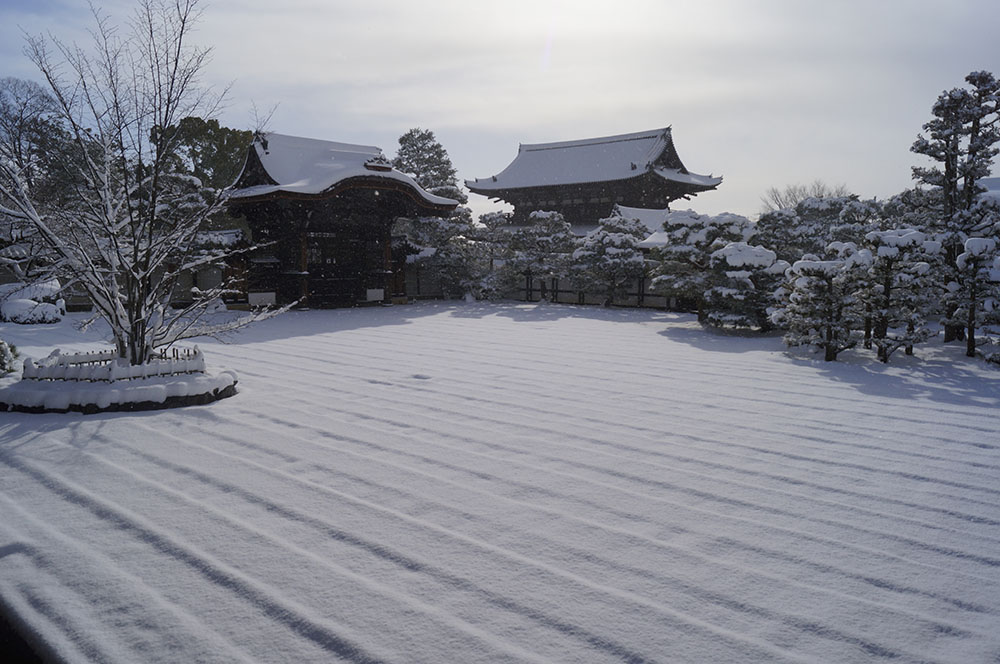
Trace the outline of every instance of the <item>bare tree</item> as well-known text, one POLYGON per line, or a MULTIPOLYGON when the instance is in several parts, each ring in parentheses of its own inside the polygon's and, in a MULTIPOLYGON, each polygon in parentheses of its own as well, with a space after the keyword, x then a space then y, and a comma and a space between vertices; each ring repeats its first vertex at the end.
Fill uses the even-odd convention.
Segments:
POLYGON ((120 31, 96 8, 91 50, 50 38, 29 38, 26 51, 46 81, 60 117, 71 137, 69 153, 62 156, 70 175, 64 202, 50 210, 39 206, 25 180, 25 170, 9 159, 0 159, 0 212, 32 226, 56 255, 59 268, 84 289, 98 316, 108 321, 120 356, 137 365, 146 362, 155 349, 192 336, 221 333, 260 317, 259 313, 219 324, 205 318, 210 305, 228 289, 226 284, 177 296, 182 275, 220 264, 234 250, 199 247, 198 236, 206 220, 224 204, 224 192, 204 187, 196 178, 177 171, 173 154, 181 120, 189 116, 212 117, 222 99, 199 87, 199 77, 209 57, 209 49, 190 47, 187 42, 199 14, 198 0, 141 0, 127 28, 120 31), (176 310, 170 304, 180 298, 191 304, 176 310))
POLYGON ((818 179, 809 184, 794 184, 788 185, 783 188, 773 187, 769 188, 761 198, 763 213, 771 212, 784 209, 794 208, 798 203, 807 198, 847 197, 851 195, 850 189, 844 184, 831 186, 818 179))

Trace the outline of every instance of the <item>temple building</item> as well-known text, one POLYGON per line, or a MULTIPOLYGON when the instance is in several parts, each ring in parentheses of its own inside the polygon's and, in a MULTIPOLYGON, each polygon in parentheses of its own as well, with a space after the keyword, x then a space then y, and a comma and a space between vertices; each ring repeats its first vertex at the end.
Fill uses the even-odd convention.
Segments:
POLYGON ((228 209, 233 216, 245 218, 254 244, 262 247, 249 257, 247 278, 250 305, 296 303, 313 307, 352 306, 360 303, 387 301, 402 288, 404 255, 394 256, 391 227, 400 216, 446 216, 457 207, 457 201, 429 194, 410 177, 394 169, 378 148, 269 133, 258 136, 248 151, 246 163, 231 192, 228 209))
POLYGON ((559 211, 574 228, 596 225, 597 220, 608 216, 616 204, 638 208, 667 209, 671 201, 715 189, 723 178, 692 173, 685 168, 674 147, 671 127, 641 132, 581 140, 537 144, 522 144, 515 159, 501 172, 491 177, 464 181, 469 190, 496 200, 502 200, 514 206, 513 223, 526 224, 530 213, 536 210, 559 211))

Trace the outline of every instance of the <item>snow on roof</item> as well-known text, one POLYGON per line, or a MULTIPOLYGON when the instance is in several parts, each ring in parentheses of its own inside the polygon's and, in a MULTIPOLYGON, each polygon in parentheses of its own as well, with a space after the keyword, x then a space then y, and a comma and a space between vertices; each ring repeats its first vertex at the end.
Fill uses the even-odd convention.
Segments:
POLYGON ((580 140, 535 144, 521 144, 516 158, 500 173, 493 177, 465 181, 470 190, 497 191, 506 189, 586 183, 630 179, 651 171, 664 179, 701 187, 714 187, 721 183, 721 178, 689 173, 677 159, 673 149, 670 127, 641 132, 580 140), (662 159, 666 152, 670 160, 666 164, 662 159))
MULTIPOLYGON (((353 177, 375 177, 392 180, 409 185, 427 202, 434 205, 449 206, 457 205, 457 201, 426 192, 410 177, 391 167, 379 147, 343 143, 271 133, 267 133, 252 145, 266 173, 275 182, 257 184, 236 189, 230 194, 233 199, 254 197, 280 192, 318 195, 353 177)), ((244 179, 245 168, 236 183, 244 179)))

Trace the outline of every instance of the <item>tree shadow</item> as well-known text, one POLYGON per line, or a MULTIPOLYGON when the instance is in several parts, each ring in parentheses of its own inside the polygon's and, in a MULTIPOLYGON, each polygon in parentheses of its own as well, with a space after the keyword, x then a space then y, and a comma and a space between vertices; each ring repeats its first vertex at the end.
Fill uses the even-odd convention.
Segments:
MULTIPOLYGON (((822 375, 834 381, 850 385, 860 393, 888 399, 921 399, 954 405, 1000 408, 999 374, 991 377, 993 370, 978 359, 965 357, 961 349, 954 345, 948 346, 939 343, 936 347, 918 346, 915 356, 906 356, 900 352, 892 356, 888 364, 879 362, 872 351, 856 350, 843 352, 836 362, 824 362, 820 356, 807 357, 800 353, 789 352, 796 363, 809 364, 822 375)), ((1000 421, 996 429, 1000 435, 1000 421)))
POLYGON ((698 323, 695 316, 691 314, 677 314, 683 317, 676 323, 658 333, 674 342, 686 344, 699 349, 713 352, 742 353, 777 350, 780 345, 780 333, 776 332, 765 333, 743 330, 728 330, 709 328, 698 323))

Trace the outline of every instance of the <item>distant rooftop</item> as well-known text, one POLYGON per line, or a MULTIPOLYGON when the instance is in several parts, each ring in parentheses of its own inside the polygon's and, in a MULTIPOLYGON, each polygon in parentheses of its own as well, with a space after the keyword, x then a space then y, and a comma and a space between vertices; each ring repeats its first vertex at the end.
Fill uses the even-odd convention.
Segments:
POLYGON ((602 182, 631 179, 647 173, 654 173, 661 178, 702 190, 715 188, 723 178, 690 173, 682 164, 674 148, 670 126, 647 131, 588 139, 536 144, 521 144, 515 160, 496 176, 465 181, 471 191, 487 195, 504 190, 602 182))

